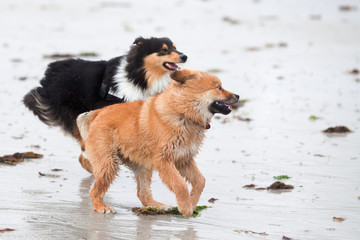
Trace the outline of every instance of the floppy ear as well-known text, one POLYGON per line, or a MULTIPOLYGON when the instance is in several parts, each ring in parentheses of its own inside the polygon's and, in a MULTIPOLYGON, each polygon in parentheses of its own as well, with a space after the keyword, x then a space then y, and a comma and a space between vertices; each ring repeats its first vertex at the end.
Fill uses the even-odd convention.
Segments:
POLYGON ((136 38, 134 42, 132 43, 138 45, 142 44, 145 39, 144 38, 140 36, 141 37, 136 38))
POLYGON ((184 69, 180 70, 177 70, 171 73, 170 76, 172 79, 181 83, 184 83, 189 79, 195 78, 197 76, 193 72, 188 69, 184 69))

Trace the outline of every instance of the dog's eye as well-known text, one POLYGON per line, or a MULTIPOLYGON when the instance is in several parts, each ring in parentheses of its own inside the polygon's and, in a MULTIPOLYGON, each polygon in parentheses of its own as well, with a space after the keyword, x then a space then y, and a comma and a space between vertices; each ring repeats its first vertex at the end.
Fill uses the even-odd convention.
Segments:
POLYGON ((161 49, 161 52, 165 52, 169 51, 165 48, 161 49))
POLYGON ((222 90, 222 87, 219 85, 216 87, 220 90, 222 90))

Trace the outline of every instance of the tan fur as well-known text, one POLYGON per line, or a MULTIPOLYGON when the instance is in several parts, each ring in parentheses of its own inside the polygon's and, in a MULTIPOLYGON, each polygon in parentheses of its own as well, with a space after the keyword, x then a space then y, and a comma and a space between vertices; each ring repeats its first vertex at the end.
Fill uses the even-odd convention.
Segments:
MULTIPOLYGON (((148 80, 148 87, 149 87, 157 80, 170 71, 164 68, 163 65, 166 62, 170 62, 177 63, 181 62, 180 56, 179 54, 175 52, 171 52, 171 54, 160 56, 158 56, 158 53, 155 53, 151 54, 144 58, 144 67, 146 70, 145 78, 148 80)), ((168 46, 164 44, 166 47, 168 46)))
MULTIPOLYGON (((90 121, 96 116, 95 111, 89 111, 91 112, 86 112, 79 115, 76 120, 78 128, 78 130, 75 134, 76 137, 81 147, 82 152, 84 153, 85 151, 85 145, 84 143, 87 138, 88 134, 88 128, 90 121)), ((82 167, 86 170, 91 173, 93 173, 93 169, 91 164, 87 158, 82 155, 84 154, 80 154, 79 159, 79 161, 82 167)))
MULTIPOLYGON (((88 133, 88 128, 90 121, 94 118, 95 112, 93 111, 89 111, 91 112, 86 112, 79 115, 76 120, 80 135, 82 140, 84 141, 87 139, 88 133)), ((83 151, 83 146, 82 149, 83 151)))
POLYGON ((164 45, 163 43, 162 48, 168 50, 168 47, 165 43, 164 45))
MULTIPOLYGON (((80 154, 78 159, 82 167, 89 172, 92 173, 92 166, 88 159, 81 154, 80 154)), ((75 138, 76 138, 79 143, 81 147, 82 152, 84 153, 85 151, 85 145, 83 140, 80 134, 79 127, 78 127, 74 133, 75 138)), ((87 124, 89 124, 88 122, 87 124)), ((84 132, 83 134, 85 134, 84 132)), ((79 119, 79 116, 78 117, 79 119)), ((87 127, 86 128, 87 130, 87 127)))
POLYGON ((235 95, 225 90, 220 90, 216 87, 222 83, 217 77, 206 73, 186 69, 170 74, 174 80, 164 92, 149 98, 145 102, 139 101, 112 105, 83 116, 79 115, 78 124, 89 124, 80 128, 82 137, 88 132, 84 147, 92 165, 92 171, 96 179, 95 183, 90 192, 94 208, 97 212, 108 213, 115 211, 103 202, 103 197, 117 174, 119 163, 127 166, 134 172, 137 183, 137 195, 144 206, 150 206, 166 210, 168 206, 154 200, 150 187, 152 174, 154 170, 158 171, 161 180, 171 191, 175 193, 180 212, 186 217, 190 216, 195 208, 205 185, 205 179, 198 169, 194 159, 205 135, 206 127, 213 115, 208 109, 209 105, 214 101, 232 101, 237 100, 235 95), (183 178, 193 186, 190 194, 186 183, 183 178))

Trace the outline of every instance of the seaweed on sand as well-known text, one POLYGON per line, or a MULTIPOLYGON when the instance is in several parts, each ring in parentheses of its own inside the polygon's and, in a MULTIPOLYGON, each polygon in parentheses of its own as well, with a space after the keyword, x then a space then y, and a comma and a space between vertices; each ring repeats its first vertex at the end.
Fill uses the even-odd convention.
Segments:
POLYGON ((38 158, 42 158, 43 156, 43 155, 32 152, 24 152, 22 153, 18 152, 11 155, 5 155, 0 157, 0 163, 3 163, 12 165, 16 165, 16 163, 22 162, 25 160, 23 159, 38 158))
MULTIPOLYGON (((131 210, 139 216, 156 215, 182 215, 180 211, 179 212, 178 207, 173 207, 169 210, 162 210, 152 207, 146 207, 142 208, 136 207, 131 210)), ((196 207, 193 213, 192 217, 197 217, 199 214, 199 212, 207 208, 211 208, 211 206, 207 206, 203 205, 204 206, 196 206, 196 207)))

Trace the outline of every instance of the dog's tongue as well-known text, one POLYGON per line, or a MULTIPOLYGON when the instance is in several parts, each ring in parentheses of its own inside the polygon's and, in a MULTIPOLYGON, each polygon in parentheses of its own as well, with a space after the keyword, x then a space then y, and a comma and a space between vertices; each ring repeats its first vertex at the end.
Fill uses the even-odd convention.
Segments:
POLYGON ((232 110, 232 106, 228 104, 221 102, 219 102, 219 104, 227 107, 231 110, 232 110))
POLYGON ((169 69, 174 70, 180 69, 180 67, 174 63, 166 63, 166 65, 169 69))

